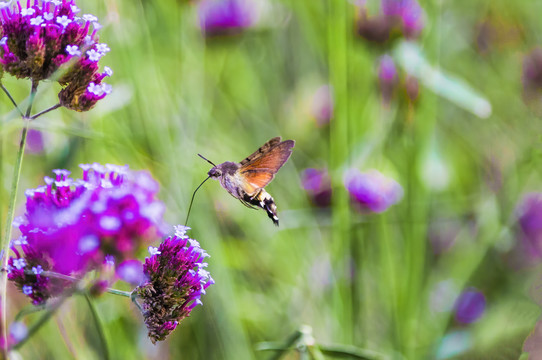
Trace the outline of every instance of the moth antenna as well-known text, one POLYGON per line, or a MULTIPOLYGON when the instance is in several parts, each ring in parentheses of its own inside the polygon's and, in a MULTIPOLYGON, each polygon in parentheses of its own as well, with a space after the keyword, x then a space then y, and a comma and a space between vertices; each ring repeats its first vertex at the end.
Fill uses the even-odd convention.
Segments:
POLYGON ((191 209, 195 196, 195 195, 198 190, 210 177, 209 175, 195 190, 192 196, 191 201, 189 207, 189 208, 186 219, 184 224, 187 226, 190 213, 191 209))
POLYGON ((198 152, 198 156, 205 160, 212 165, 216 167, 216 165, 212 162, 200 154, 198 152))

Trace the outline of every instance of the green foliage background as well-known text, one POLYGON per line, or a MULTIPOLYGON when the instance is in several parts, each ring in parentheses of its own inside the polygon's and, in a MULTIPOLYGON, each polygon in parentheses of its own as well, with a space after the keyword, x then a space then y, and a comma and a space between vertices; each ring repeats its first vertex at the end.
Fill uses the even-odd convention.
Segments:
MULTIPOLYGON (((389 107, 383 106, 377 84, 376 62, 381 55, 395 47, 370 44, 355 36, 356 7, 344 0, 274 0, 258 27, 240 35, 204 40, 199 29, 196 5, 178 0, 106 0, 78 2, 84 13, 96 14, 104 25, 100 38, 113 50, 100 62, 113 68, 114 93, 88 113, 74 113, 61 108, 30 124, 44 133, 47 141, 45 153, 25 156, 18 200, 19 213, 23 212, 24 189, 37 187, 53 168, 68 168, 79 177, 78 164, 91 162, 129 164, 132 169, 148 169, 161 184, 160 198, 167 204, 166 219, 172 224, 183 223, 192 191, 205 177, 210 166, 195 155, 201 153, 214 162, 239 161, 274 135, 297 140, 293 156, 268 188, 278 204, 281 227, 276 229, 263 212, 254 212, 242 206, 215 183, 207 183, 197 195, 190 221, 191 233, 211 255, 209 269, 216 282, 203 298, 204 306, 196 308, 167 341, 154 346, 147 339, 140 313, 127 299, 107 294, 95 301, 113 359, 265 359, 273 353, 256 351, 258 342, 283 341, 303 325, 310 325, 316 344, 343 344, 371 350, 393 359, 446 358, 442 345, 446 335, 463 330, 471 346, 453 358, 476 359, 516 359, 522 354, 522 345, 540 315, 536 285, 540 275, 536 267, 520 268, 513 261, 517 248, 514 208, 524 191, 542 191, 541 118, 523 102, 521 90, 521 58, 542 41, 541 0, 420 1, 426 13, 426 26, 418 42, 428 63, 470 84, 492 104, 491 116, 483 120, 421 86, 418 100, 411 105, 401 87, 389 107), (343 183, 343 172, 350 167, 382 170, 403 185, 404 200, 383 214, 360 214, 351 207, 343 183), (468 326, 458 324, 449 311, 432 311, 431 295, 437 284, 448 279, 458 291, 473 285, 487 296, 487 309, 480 321, 468 326), (333 203, 327 210, 313 207, 301 187, 300 172, 307 167, 328 168, 332 177, 333 203), (319 86, 329 83, 334 87, 336 115, 329 125, 318 127, 310 113, 311 96, 319 86), (476 49, 477 25, 489 18, 510 37, 496 40, 485 54, 476 49), (454 246, 436 255, 429 239, 451 232, 454 246), (450 179, 442 188, 434 185, 444 168, 450 179), (490 185, 495 178, 502 184, 494 192, 490 185), (429 167, 435 158, 440 168, 429 167)), ((94 359, 103 357, 87 304, 80 297, 68 300, 53 319, 19 351, 23 358, 94 359)), ((1 177, 2 220, 6 213, 11 177, 21 124, 8 99, 0 95, 1 177)), ((34 108, 40 110, 56 103, 56 85, 41 85, 34 108)), ((30 84, 4 75, 3 83, 19 101, 27 96, 30 84)), ((28 301, 10 286, 9 321, 28 301)), ((29 315, 26 323, 34 322, 38 315, 29 315)), ((299 358, 294 350, 286 358, 299 358)))

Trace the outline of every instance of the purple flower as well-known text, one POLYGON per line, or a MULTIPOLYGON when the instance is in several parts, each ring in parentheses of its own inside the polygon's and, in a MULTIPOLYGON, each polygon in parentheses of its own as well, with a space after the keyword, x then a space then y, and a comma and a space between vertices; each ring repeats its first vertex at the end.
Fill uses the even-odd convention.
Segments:
POLYGON ((412 103, 416 102, 418 98, 419 94, 419 83, 418 79, 413 76, 407 75, 405 81, 404 87, 409 101, 412 103))
POLYGON ((461 294, 456 301, 454 306, 455 310, 455 318, 458 322, 466 324, 475 322, 482 316, 485 310, 486 306, 486 299, 483 293, 474 288, 470 288, 461 294))
POLYGON ((11 324, 9 328, 9 333, 12 340, 16 343, 22 340, 27 337, 28 333, 28 330, 25 324, 21 322, 17 321, 12 323, 11 324))
POLYGON ((424 26, 423 19, 423 11, 419 4, 416 0, 382 0, 381 6, 383 15, 393 19, 399 20, 405 37, 410 38, 416 38, 420 33, 424 26))
POLYGON ((152 255, 146 258, 143 268, 144 273, 148 278, 147 282, 137 287, 134 291, 140 301, 145 323, 149 331, 148 335, 153 343, 164 340, 176 327, 180 321, 189 315, 191 311, 196 305, 201 304, 201 296, 214 281, 206 270, 207 264, 204 259, 209 256, 200 246, 197 241, 189 238, 185 235, 186 228, 178 226, 175 235, 164 240, 157 249, 152 251, 152 255))
POLYGON ((383 43, 389 40, 390 36, 396 29, 401 32, 403 36, 409 39, 417 38, 420 34, 424 26, 422 9, 416 0, 381 0, 381 13, 374 16, 369 16, 367 9, 362 5, 357 23, 357 30, 358 34, 367 40, 372 42, 383 43))
POLYGON ((240 32, 245 29, 250 27, 256 22, 258 17, 257 10, 253 1, 247 0, 202 0, 199 4, 199 10, 200 26, 205 35, 220 35, 240 32))
POLYGON ((516 210, 516 214, 520 232, 519 237, 521 241, 520 245, 524 252, 530 262, 539 262, 542 258, 542 193, 528 193, 523 197, 516 210))
POLYGON ((326 207, 330 205, 332 192, 330 180, 328 173, 326 169, 321 170, 312 168, 308 168, 303 171, 301 175, 301 182, 303 187, 309 196, 309 197, 314 204, 319 207, 326 207))
POLYGON ((378 69, 379 85, 382 97, 383 103, 387 106, 391 101, 394 90, 398 82, 398 78, 397 71, 395 64, 390 55, 385 55, 380 58, 379 63, 378 69))
POLYGON ((123 262, 117 267, 116 272, 117 276, 124 281, 134 285, 139 285, 145 280, 145 276, 143 272, 143 264, 138 260, 127 260, 123 262))
POLYGON ((537 47, 524 57, 523 61, 522 78, 524 100, 527 102, 537 103, 541 99, 542 91, 542 48, 537 47))
POLYGON ((95 16, 79 18, 75 15, 79 10, 75 4, 75 0, 51 1, 27 0, 25 9, 19 0, 13 6, 9 5, 0 9, 0 32, 3 36, 0 42, 0 64, 5 71, 18 78, 31 78, 35 83, 49 78, 62 67, 65 71, 58 81, 62 87, 59 96, 61 105, 77 111, 86 111, 93 107, 97 101, 106 96, 105 92, 99 96, 92 95, 87 93, 87 87, 90 82, 100 85, 102 80, 106 75, 98 72, 99 67, 97 62, 106 51, 99 51, 108 47, 104 44, 98 44, 98 37, 95 16), (92 23, 93 29, 89 28, 92 23))
POLYGON ((363 173, 356 170, 351 170, 346 174, 345 181, 345 186, 355 203, 359 205, 362 211, 367 209, 373 212, 379 213, 384 211, 402 199, 403 191, 401 185, 394 180, 385 176, 376 170, 370 170, 363 173))
MULTIPOLYGON (((136 252, 161 235, 163 204, 156 199, 159 186, 148 173, 129 171, 128 166, 101 165, 96 163, 91 165, 81 165, 83 172, 83 179, 71 180, 68 170, 54 170, 55 178, 45 177, 45 185, 26 191, 26 210, 24 218, 15 222, 25 240, 12 241, 12 249, 15 255, 9 259, 9 267, 8 277, 12 281, 37 304, 43 303, 46 299, 57 294, 68 285, 64 282, 53 281, 45 275, 46 270, 63 274, 79 276, 88 271, 101 268, 113 259, 116 263, 135 258, 136 252), (31 293, 25 286, 32 286, 33 292, 31 293)), ((129 268, 123 273, 129 281, 135 281, 134 272, 130 273, 129 268)))
POLYGON ((67 45, 66 47, 66 51, 69 55, 74 56, 81 56, 81 54, 82 54, 77 45, 67 45))
POLYGON ((25 150, 25 152, 33 154, 38 154, 43 153, 44 149, 44 140, 42 132, 38 130, 34 129, 29 129, 27 135, 27 142, 25 150))
POLYGON ((333 109, 334 107, 332 94, 332 90, 331 86, 327 85, 323 85, 317 89, 313 96, 311 110, 312 114, 316 120, 318 125, 321 126, 328 124, 333 116, 333 109))

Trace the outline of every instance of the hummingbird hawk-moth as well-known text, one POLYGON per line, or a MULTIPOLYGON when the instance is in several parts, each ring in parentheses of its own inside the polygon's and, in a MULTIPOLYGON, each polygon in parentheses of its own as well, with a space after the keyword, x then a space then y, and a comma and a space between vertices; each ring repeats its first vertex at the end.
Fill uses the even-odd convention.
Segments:
POLYGON ((252 154, 239 163, 233 162, 226 162, 216 165, 204 158, 214 166, 207 174, 211 178, 220 181, 221 186, 244 205, 253 209, 264 209, 275 225, 279 226, 279 219, 277 215, 277 208, 271 195, 264 189, 273 179, 278 170, 284 165, 291 155, 295 142, 292 140, 281 141, 281 137, 275 137, 268 141, 252 154))

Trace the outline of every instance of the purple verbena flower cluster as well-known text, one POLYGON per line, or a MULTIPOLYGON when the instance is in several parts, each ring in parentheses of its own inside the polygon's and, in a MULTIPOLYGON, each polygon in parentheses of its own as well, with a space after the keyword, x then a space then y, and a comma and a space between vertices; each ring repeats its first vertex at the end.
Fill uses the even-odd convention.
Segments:
POLYGON ((483 293, 479 291, 475 288, 469 288, 464 291, 457 299, 454 306, 455 312, 455 317, 456 321, 466 324, 472 323, 477 321, 484 314, 486 307, 486 298, 483 293))
POLYGON ((86 111, 92 108, 97 102, 111 92, 111 86, 103 82, 104 78, 112 75, 112 70, 106 66, 100 73, 98 62, 110 50, 106 43, 100 43, 97 33, 101 26, 98 22, 98 18, 90 14, 79 16, 80 10, 76 5, 74 0, 27 0, 25 8, 19 0, 12 6, 8 4, 0 6, 0 63, 5 71, 18 78, 31 78, 35 83, 49 78, 60 69, 57 80, 63 87, 58 96, 62 106, 78 111, 86 111))
POLYGON ((542 193, 533 192, 525 194, 519 203, 515 211, 518 223, 518 237, 520 240, 519 244, 524 256, 524 263, 539 263, 542 259, 542 193))
POLYGON ((398 32, 408 39, 414 39, 418 37, 423 29, 424 25, 423 16, 423 10, 416 0, 381 0, 381 13, 377 15, 370 17, 365 7, 360 8, 360 14, 357 25, 357 30, 358 34, 367 40, 372 42, 383 43, 387 41, 393 32, 398 32))
POLYGON ((349 192, 355 204, 363 211, 368 210, 372 212, 378 213, 386 211, 389 207, 395 204, 401 200, 403 195, 403 189, 399 183, 392 179, 385 176, 377 170, 370 170, 363 173, 356 170, 352 170, 347 173, 345 180, 345 187, 349 192))
POLYGON ((90 270, 98 269, 113 259, 115 263, 134 258, 138 250, 162 235, 161 231, 164 206, 156 197, 159 187, 155 180, 147 172, 130 172, 127 166, 101 165, 96 163, 91 165, 81 165, 84 178, 75 180, 68 177, 70 172, 66 170, 55 170, 56 179, 45 177, 45 185, 26 191, 26 210, 24 218, 18 218, 14 226, 19 228, 21 235, 19 239, 12 241, 11 247, 16 256, 9 258, 8 277, 27 295, 32 299, 34 304, 39 304, 58 293, 58 287, 66 286, 64 282, 59 283, 42 274, 43 271, 53 271, 61 274, 79 276, 90 270))
POLYGON ((526 54, 523 60, 522 76, 523 96, 526 101, 540 100, 542 92, 542 48, 538 47, 533 49, 530 53, 526 54))
POLYGON ((332 191, 330 178, 327 169, 306 168, 301 175, 301 182, 303 187, 313 204, 319 207, 326 207, 330 205, 331 201, 332 191))
POLYGON ((163 340, 174 330, 180 321, 189 315, 191 311, 196 305, 201 304, 201 295, 205 293, 206 288, 215 282, 206 270, 207 264, 204 259, 209 256, 200 246, 197 241, 189 238, 186 234, 187 227, 177 225, 175 236, 169 237, 161 243, 158 248, 148 248, 151 256, 146 259, 144 266, 144 273, 148 277, 148 281, 137 287, 134 292, 140 300, 145 323, 148 329, 148 335, 153 343, 163 340))
POLYGON ((202 0, 199 4, 199 9, 200 27, 204 34, 208 36, 232 34, 241 32, 245 29, 250 27, 256 22, 258 17, 257 10, 253 1, 247 0, 202 0))
POLYGON ((383 103, 388 104, 390 103, 393 95, 394 90, 398 82, 398 76, 397 69, 393 60, 391 56, 385 55, 379 59, 378 72, 379 85, 383 103))

